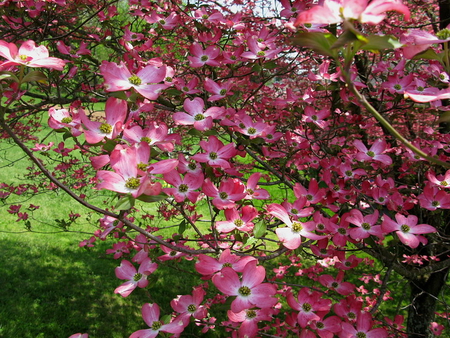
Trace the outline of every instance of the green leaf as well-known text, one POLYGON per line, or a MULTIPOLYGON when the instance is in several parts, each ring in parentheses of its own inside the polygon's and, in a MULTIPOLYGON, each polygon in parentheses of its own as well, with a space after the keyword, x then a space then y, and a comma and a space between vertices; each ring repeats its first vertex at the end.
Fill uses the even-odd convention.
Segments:
POLYGON ((425 51, 415 55, 413 58, 413 60, 424 59, 433 60, 437 60, 442 63, 442 53, 437 54, 432 48, 430 48, 426 50, 425 51))
POLYGON ((179 97, 179 96, 183 94, 183 92, 178 90, 174 88, 170 89, 169 89, 164 92, 169 96, 179 97))
POLYGON ((403 46, 395 37, 388 35, 380 36, 382 35, 371 35, 366 37, 367 39, 367 43, 362 46, 361 49, 375 51, 390 50, 399 48, 403 46))
POLYGON ((445 122, 450 122, 450 111, 446 111, 446 112, 441 113, 439 119, 438 118, 438 123, 445 122))
POLYGON ((179 225, 178 229, 178 233, 181 234, 183 234, 186 229, 186 220, 183 220, 179 225))
POLYGON ((118 92, 114 92, 110 94, 111 96, 119 99, 126 100, 128 99, 128 97, 125 93, 124 91, 116 91, 118 92))
POLYGON ((255 244, 257 242, 257 238, 253 237, 249 237, 251 238, 248 238, 244 244, 246 245, 244 246, 247 246, 255 244))
POLYGON ((331 57, 336 58, 338 53, 332 49, 332 45, 337 41, 336 37, 330 33, 310 32, 303 32, 305 33, 300 33, 295 37, 291 39, 292 43, 296 45, 311 49, 320 54, 331 57))
POLYGON ((170 315, 165 315, 161 317, 160 321, 161 321, 165 324, 169 324, 172 318, 172 316, 170 315))
POLYGON ((4 79, 11 79, 15 82, 19 82, 18 78, 11 72, 5 71, 1 71, 0 74, 0 81, 4 79))
POLYGON ((30 82, 34 81, 43 83, 47 83, 47 79, 46 75, 39 71, 31 71, 27 74, 26 74, 22 81, 23 82, 30 82))
POLYGON ((203 134, 200 131, 194 128, 191 128, 188 132, 189 135, 194 136, 200 136, 203 134))
POLYGON ((358 38, 352 31, 348 30, 341 34, 335 42, 331 47, 332 49, 336 49, 340 48, 344 46, 348 43, 358 40, 358 38))
POLYGON ((254 64, 252 68, 252 71, 255 72, 259 73, 262 69, 262 67, 258 64, 254 64))
POLYGON ((137 199, 144 202, 149 202, 149 203, 153 202, 157 202, 165 199, 169 196, 168 195, 162 192, 158 195, 140 195, 137 199))
POLYGON ((265 69, 269 70, 277 68, 279 66, 273 61, 269 61, 271 62, 264 63, 263 66, 265 69))
POLYGON ((260 238, 264 236, 267 230, 267 228, 265 224, 261 223, 257 223, 254 228, 253 231, 255 238, 260 238))
POLYGON ((112 152, 115 148, 117 144, 118 143, 112 140, 108 139, 103 146, 103 149, 109 152, 112 152))
POLYGON ((121 197, 115 207, 116 210, 128 210, 132 208, 134 206, 135 200, 131 195, 126 195, 122 197, 121 197))

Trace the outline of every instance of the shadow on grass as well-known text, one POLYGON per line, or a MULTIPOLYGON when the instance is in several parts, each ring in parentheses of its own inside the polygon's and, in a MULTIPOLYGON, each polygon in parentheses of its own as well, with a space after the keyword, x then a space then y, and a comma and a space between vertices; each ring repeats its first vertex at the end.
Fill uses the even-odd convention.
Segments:
MULTIPOLYGON (((115 277, 114 269, 121 263, 104 253, 109 243, 101 243, 90 251, 67 245, 63 248, 57 244, 38 239, 31 234, 29 238, 25 240, 13 235, 3 236, 0 247, 0 338, 18 337, 23 338, 66 338, 77 332, 88 333, 90 338, 127 338, 135 331, 148 328, 141 316, 141 308, 144 303, 158 303, 161 308, 161 315, 171 313, 170 300, 181 294, 190 294, 193 286, 202 282, 196 275, 165 268, 158 269, 152 277, 150 286, 145 289, 136 289, 127 299, 113 293, 114 289, 123 282, 115 277)), ((183 333, 182 337, 217 337, 218 332, 210 331, 203 335, 195 325, 191 324, 183 333)), ((192 269, 193 262, 181 262, 179 266, 187 271, 192 269)))
POLYGON ((1 264, 0 269, 0 337, 47 338, 64 338, 78 332, 89 332, 91 337, 127 337, 134 331, 145 326, 140 316, 139 302, 133 302, 132 298, 125 300, 112 292, 121 282, 114 277, 114 269, 119 263, 109 258, 99 258, 98 250, 89 252, 75 248, 64 249, 9 240, 2 242, 0 249, 1 264))

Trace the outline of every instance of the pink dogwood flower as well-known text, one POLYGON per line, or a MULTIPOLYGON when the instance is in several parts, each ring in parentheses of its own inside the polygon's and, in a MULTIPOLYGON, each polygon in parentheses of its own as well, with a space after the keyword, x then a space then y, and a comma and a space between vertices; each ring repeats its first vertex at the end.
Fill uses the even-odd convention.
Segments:
POLYGON ((387 338, 388 335, 386 330, 383 328, 373 328, 373 322, 371 314, 367 312, 360 312, 357 317, 356 326, 351 324, 347 322, 342 322, 342 331, 339 336, 341 337, 352 338, 364 337, 369 338, 387 338))
POLYGON ((378 220, 379 214, 378 210, 371 214, 363 216, 360 210, 354 209, 350 211, 350 216, 346 217, 346 221, 357 226, 357 227, 349 230, 349 233, 352 238, 358 240, 368 238, 371 234, 381 239, 384 238, 382 230, 380 225, 374 225, 378 220))
POLYGON ((402 243, 414 249, 418 247, 420 243, 425 244, 428 242, 426 238, 420 235, 422 234, 433 233, 437 231, 433 226, 425 224, 418 224, 418 217, 414 215, 405 216, 398 213, 395 216, 396 221, 394 221, 386 215, 383 216, 382 228, 385 233, 389 233, 395 231, 399 238, 402 243))
POLYGON ((220 271, 225 267, 229 267, 238 272, 242 272, 248 262, 252 261, 256 261, 256 258, 251 256, 238 256, 231 253, 230 249, 225 249, 221 254, 218 259, 202 254, 198 255, 198 260, 195 266, 197 272, 205 276, 210 276, 220 271))
POLYGON ((219 118, 224 112, 224 107, 211 107, 204 111, 204 101, 200 98, 197 97, 192 100, 188 99, 185 100, 183 105, 185 112, 178 112, 173 115, 173 119, 177 124, 184 125, 193 125, 195 129, 201 131, 210 130, 213 124, 213 119, 219 118))
POLYGON ((129 194, 136 198, 142 194, 151 195, 158 195, 161 191, 162 188, 160 183, 152 183, 148 175, 139 176, 141 171, 138 166, 139 164, 137 150, 136 148, 124 147, 118 144, 111 154, 110 158, 111 166, 114 171, 101 170, 97 172, 97 177, 100 181, 96 188, 99 189, 105 189, 125 194, 129 194))
POLYGON ((297 321, 300 327, 304 328, 313 321, 319 321, 330 311, 331 307, 331 300, 327 299, 321 299, 321 294, 317 292, 305 287, 300 290, 296 300, 292 292, 289 292, 286 298, 288 303, 290 307, 298 312, 297 321))
POLYGON ((326 194, 326 190, 323 188, 319 188, 319 184, 315 178, 312 178, 309 183, 309 188, 307 189, 302 185, 300 183, 296 183, 294 187, 294 193, 297 198, 302 198, 302 197, 306 198, 306 199, 308 203, 307 205, 320 203, 322 201, 326 194))
POLYGON ((219 100, 233 94, 230 90, 233 86, 233 82, 231 81, 226 81, 220 84, 206 77, 204 85, 205 90, 212 94, 214 94, 207 99, 211 102, 219 100))
POLYGON ((37 67, 48 68, 62 71, 67 61, 57 58, 49 56, 48 50, 44 45, 36 46, 35 42, 31 40, 25 41, 18 49, 15 44, 0 40, 0 55, 8 60, 0 64, 0 69, 5 69, 12 66, 18 65, 22 65, 30 67, 37 67))
POLYGON ((168 129, 167 125, 163 122, 158 122, 152 121, 147 124, 149 124, 148 128, 142 129, 139 125, 135 125, 123 131, 123 139, 131 143, 138 143, 143 141, 151 145, 155 145, 163 151, 171 152, 174 148, 174 141, 172 135, 168 135, 168 129))
POLYGON ((203 163, 207 163, 213 167, 219 167, 223 169, 227 169, 232 168, 230 164, 227 160, 235 156, 237 152, 233 143, 225 145, 215 136, 213 135, 209 137, 208 141, 200 141, 199 143, 202 149, 206 151, 206 153, 202 153, 192 156, 193 160, 203 163))
POLYGON ((180 314, 180 318, 188 318, 192 316, 197 319, 204 319, 207 315, 207 308, 201 304, 203 300, 206 293, 201 286, 193 289, 192 295, 181 295, 171 301, 170 303, 174 311, 180 314))
POLYGON ((190 52, 193 56, 188 56, 188 60, 190 61, 190 66, 194 68, 198 68, 206 65, 214 66, 218 66, 221 64, 216 60, 220 54, 220 49, 214 46, 210 46, 204 51, 199 43, 194 42, 189 48, 190 52))
POLYGON ((418 196, 418 199, 421 207, 430 210, 435 210, 439 208, 446 209, 450 209, 450 195, 445 191, 440 189, 436 186, 432 186, 428 183, 424 188, 423 193, 418 196))
POLYGON ((212 280, 215 286, 223 293, 228 296, 236 296, 236 297, 231 304, 231 311, 236 313, 255 306, 261 308, 268 308, 274 306, 279 300, 273 296, 276 294, 276 287, 272 284, 266 283, 262 283, 266 274, 264 266, 257 266, 257 261, 250 261, 244 268, 241 280, 236 272, 232 268, 228 267, 222 268, 221 273, 213 276, 212 280))
POLYGON ((350 294, 354 291, 355 287, 352 283, 343 281, 344 277, 344 271, 340 271, 336 277, 336 278, 330 275, 323 275, 319 276, 319 282, 324 286, 330 290, 335 290, 338 294, 346 296, 350 294))
POLYGON ((217 231, 223 233, 227 233, 232 231, 236 229, 247 232, 253 229, 254 225, 251 221, 258 215, 257 209, 252 206, 247 205, 242 207, 239 211, 234 208, 226 209, 225 210, 226 221, 217 221, 215 225, 217 231))
POLYGON ((366 146, 359 140, 354 140, 354 146, 360 151, 356 155, 356 159, 363 162, 370 161, 377 161, 381 162, 386 165, 392 165, 392 158, 388 155, 383 155, 383 152, 387 149, 387 145, 385 141, 378 138, 372 145, 369 151, 366 146))
POLYGON ((275 312, 270 308, 266 308, 262 309, 246 309, 236 313, 230 310, 226 311, 231 322, 242 323, 238 330, 238 338, 252 337, 256 337, 258 329, 258 322, 265 321, 269 321, 273 320, 271 315, 275 312))
POLYGON ((178 172, 174 170, 164 174, 164 181, 174 186, 176 188, 163 188, 163 191, 169 195, 174 196, 176 202, 180 203, 185 201, 186 198, 193 203, 197 203, 196 202, 201 192, 195 191, 201 187, 204 181, 204 177, 202 173, 198 174, 194 174, 188 173, 182 179, 178 172))
POLYGON ((334 24, 344 22, 342 21, 356 20, 362 23, 366 23, 376 25, 383 21, 387 11, 396 11, 404 15, 404 21, 409 20, 410 14, 408 7, 403 4, 398 0, 374 0, 370 2, 367 0, 324 0, 321 5, 314 6, 310 9, 299 14, 294 24, 296 26, 303 24, 334 24))
POLYGON ((213 198, 212 202, 214 206, 220 209, 226 209, 235 207, 235 202, 241 200, 245 198, 247 194, 245 192, 245 187, 242 182, 238 179, 227 179, 220 182, 219 189, 214 185, 208 177, 204 182, 202 187, 204 194, 208 196, 213 198))
POLYGON ((88 129, 84 131, 84 133, 87 142, 91 144, 97 143, 103 140, 105 137, 109 139, 114 139, 118 134, 122 132, 125 119, 127 115, 127 105, 126 101, 111 97, 107 100, 105 108, 105 122, 90 121, 82 109, 80 112, 80 116, 82 124, 88 129))
POLYGON ((141 95, 150 100, 156 100, 158 97, 160 92, 168 87, 166 84, 161 84, 166 75, 166 67, 162 66, 158 67, 151 64, 140 70, 134 75, 122 61, 119 65, 113 62, 103 61, 100 67, 100 71, 105 80, 104 86, 107 91, 111 92, 127 90, 133 88, 141 95))
POLYGON ((258 182, 262 175, 261 173, 257 172, 258 173, 254 173, 248 178, 247 183, 247 188, 246 190, 247 194, 246 199, 269 199, 270 195, 268 191, 264 189, 262 189, 258 186, 258 182))
POLYGON ((57 109, 53 107, 49 109, 49 118, 48 125, 53 129, 57 129, 70 128, 72 135, 76 137, 82 134, 81 127, 81 120, 79 114, 66 109, 57 109))
POLYGON ((133 333, 129 338, 153 338, 157 336, 160 331, 179 335, 189 323, 186 319, 188 319, 188 317, 179 316, 175 318, 168 324, 164 324, 160 319, 160 311, 159 306, 155 303, 153 304, 147 303, 142 306, 142 316, 145 322, 150 328, 148 329, 139 330, 133 333))
POLYGON ((138 271, 128 260, 122 260, 120 266, 115 269, 115 273, 118 279, 129 280, 115 289, 114 293, 119 294, 124 297, 127 297, 136 287, 145 288, 149 282, 146 278, 157 269, 157 264, 152 262, 148 257, 140 265, 138 271))
POLYGON ((443 175, 437 175, 433 172, 432 171, 428 171, 426 175, 430 182, 435 185, 440 187, 441 188, 450 188, 450 170, 447 170, 445 174, 443 175))
POLYGON ((298 221, 292 221, 289 215, 284 207, 278 204, 273 203, 267 206, 266 210, 270 214, 281 220, 281 221, 288 226, 283 228, 278 228, 275 230, 278 237, 285 247, 292 250, 297 249, 300 245, 303 237, 315 240, 319 240, 325 238, 325 236, 318 235, 312 232, 315 230, 315 226, 310 223, 302 223, 298 221))

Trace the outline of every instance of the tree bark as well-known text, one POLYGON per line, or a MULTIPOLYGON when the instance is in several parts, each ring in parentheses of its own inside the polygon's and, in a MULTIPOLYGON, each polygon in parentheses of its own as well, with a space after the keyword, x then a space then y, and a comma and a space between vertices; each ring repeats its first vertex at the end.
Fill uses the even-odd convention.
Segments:
POLYGON ((449 269, 447 267, 445 270, 439 271, 415 280, 410 280, 410 286, 411 290, 410 295, 411 296, 407 322, 408 338, 427 338, 433 336, 429 328, 432 321, 434 321, 438 296, 446 282, 449 269))

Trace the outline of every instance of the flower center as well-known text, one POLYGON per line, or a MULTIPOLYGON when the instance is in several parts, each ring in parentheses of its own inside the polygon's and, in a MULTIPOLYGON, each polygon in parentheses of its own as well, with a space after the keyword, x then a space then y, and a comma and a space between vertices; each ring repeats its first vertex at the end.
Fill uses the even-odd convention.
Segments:
POLYGON ((347 233, 346 229, 342 228, 339 228, 338 231, 338 233, 342 235, 346 235, 347 233))
POLYGON ((202 58, 200 58, 202 62, 206 62, 208 60, 208 56, 204 55, 202 56, 200 57, 202 58))
POLYGON ((298 214, 298 210, 296 208, 292 208, 291 211, 292 214, 298 214))
POLYGON ((227 199, 228 198, 228 194, 225 192, 220 192, 219 196, 220 196, 221 199, 227 199))
POLYGON ((197 308, 196 307, 194 304, 190 304, 187 308, 188 311, 192 313, 196 311, 197 308))
POLYGON ((434 201, 430 204, 435 207, 439 207, 440 205, 439 201, 434 201))
POLYGON ((133 280, 136 282, 140 280, 141 279, 143 275, 141 273, 137 273, 133 276, 133 280))
POLYGON ((408 225, 404 224, 400 226, 400 228, 403 233, 408 233, 410 231, 410 227, 408 225))
POLYGON ((202 114, 197 114, 196 116, 195 114, 194 120, 196 121, 200 121, 205 119, 204 115, 202 114))
POLYGON ((317 321, 316 326, 318 329, 323 329, 325 326, 323 322, 318 322, 317 321))
POLYGON ((367 154, 369 157, 374 157, 375 155, 376 154, 372 151, 368 151, 367 154))
POLYGON ((111 133, 113 129, 111 125, 106 123, 103 123, 99 128, 100 132, 104 133, 105 134, 109 134, 111 133))
POLYGON ((403 87, 399 84, 395 84, 397 85, 394 85, 394 89, 397 90, 401 90, 402 88, 403 87))
POLYGON ((239 288, 238 292, 241 296, 245 296, 246 297, 250 295, 251 295, 251 290, 250 288, 246 286, 243 286, 239 288))
POLYGON ((336 288, 340 285, 336 282, 333 282, 331 285, 332 288, 336 288))
POLYGON ((67 124, 72 122, 72 118, 70 117, 65 117, 61 119, 62 124, 63 123, 66 123, 67 124))
POLYGON ((448 186, 448 182, 444 181, 441 181, 440 184, 442 186, 448 186))
POLYGON ((219 94, 223 96, 226 95, 227 91, 226 89, 221 89, 219 93, 219 94))
POLYGON ((136 85, 141 85, 142 81, 137 75, 134 74, 128 79, 131 84, 136 85))
POLYGON ((214 160, 218 158, 218 156, 216 152, 211 152, 209 155, 210 159, 214 160))
POLYGON ((248 127, 247 133, 251 135, 256 133, 256 129, 252 127, 250 127, 249 129, 248 127))
POLYGON ((125 187, 131 189, 137 189, 140 185, 140 181, 139 179, 135 177, 128 178, 125 184, 125 187))
POLYGON ((302 231, 303 227, 302 226, 299 222, 294 222, 292 225, 292 231, 296 233, 302 231))
POLYGON ((149 144, 152 142, 152 139, 146 136, 142 137, 140 140, 141 142, 145 142, 149 144))
POLYGON ((142 162, 137 165, 138 170, 145 171, 147 170, 148 165, 142 162))
POLYGON ((234 224, 237 226, 235 227, 240 227, 245 223, 240 219, 236 219, 234 222, 234 224))
POLYGON ((257 315, 255 310, 246 310, 246 317, 250 319, 257 317, 255 316, 257 315))
POLYGON ((162 327, 162 323, 159 321, 154 321, 151 326, 151 329, 155 331, 157 331, 162 327))
POLYGON ((302 308, 304 312, 308 312, 311 311, 312 307, 311 304, 307 303, 304 303, 302 306, 302 308))
POLYGON ((227 262, 223 264, 222 267, 222 268, 227 267, 232 267, 232 264, 228 262, 227 262))
POLYGON ((367 231, 371 229, 371 227, 369 223, 365 222, 361 224, 361 227, 365 230, 367 231))
POLYGON ((263 51, 259 51, 258 53, 257 51, 257 56, 262 57, 263 57, 267 54, 263 51))
POLYGON ((357 332, 356 334, 356 338, 365 338, 367 337, 366 333, 362 332, 357 332))
POLYGON ((188 191, 189 189, 187 185, 185 184, 181 184, 178 189, 180 193, 181 192, 184 193, 188 191))
POLYGON ((197 167, 196 163, 192 162, 188 164, 188 168, 191 170, 195 170, 197 167))

